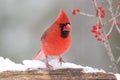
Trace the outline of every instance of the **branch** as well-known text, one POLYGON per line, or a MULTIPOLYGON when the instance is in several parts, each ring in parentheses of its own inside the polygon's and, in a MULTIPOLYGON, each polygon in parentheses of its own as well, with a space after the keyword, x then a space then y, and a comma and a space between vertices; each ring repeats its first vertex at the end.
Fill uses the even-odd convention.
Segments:
POLYGON ((117 60, 117 65, 120 61, 120 55, 119 58, 117 60))
POLYGON ((96 8, 98 7, 97 2, 98 1, 94 0, 93 1, 95 8, 96 12, 97 11, 99 15, 98 14, 98 18, 100 22, 100 23, 102 26, 101 31, 102 29, 103 34, 102 35, 103 39, 103 43, 105 48, 107 51, 107 53, 111 61, 113 69, 113 73, 114 71, 116 74, 117 70, 117 67, 116 62, 113 55, 109 41, 106 39, 106 35, 103 22, 102 23, 102 19, 100 15, 100 11, 96 8))
MULTIPOLYGON (((120 34, 120 29, 117 24, 115 24, 116 28, 120 34)), ((116 15, 117 14, 120 7, 120 6, 119 4, 116 11, 116 15)), ((119 12, 119 14, 120 14, 120 13, 119 12)), ((116 19, 116 18, 115 17, 115 19, 116 19)))
MULTIPOLYGON (((116 16, 115 17, 113 12, 111 8, 110 10, 111 14, 112 17, 113 18, 108 21, 109 22, 113 21, 112 25, 108 33, 107 32, 107 36, 110 35, 111 31, 112 32, 114 25, 115 25, 119 33, 120 33, 120 28, 119 28, 117 24, 116 26, 116 18, 120 16, 120 12, 118 15, 117 15, 118 11, 120 7, 119 8, 119 4, 115 13, 115 16, 116 14, 117 16, 116 16)), ((110 6, 110 2, 109 3, 110 7, 111 6, 112 6, 111 4, 110 6)), ((105 24, 106 24, 106 23, 105 22, 105 24)))
POLYGON ((113 17, 104 23, 103 24, 105 25, 114 20, 114 18, 116 18, 120 17, 120 12, 119 14, 113 17))
POLYGON ((79 12, 79 14, 90 17, 96 17, 94 15, 88 14, 83 12, 79 12))
MULTIPOLYGON (((113 22, 111 27, 114 27, 115 24, 116 28, 120 34, 120 29, 116 23, 116 17, 113 16, 117 14, 120 7, 120 5, 118 5, 117 9, 115 13, 116 14, 114 14, 112 6, 112 0, 107 0, 110 7, 111 16, 113 17, 113 22)), ((120 61, 120 55, 116 62, 116 66, 120 61)), ((120 14, 119 12, 118 17, 120 14)), ((111 31, 110 30, 110 32, 111 32, 111 31)), ((109 32, 109 34, 110 34, 110 33, 109 32)))
POLYGON ((84 73, 82 69, 78 69, 66 68, 66 69, 50 70, 43 70, 27 71, 7 71, 0 73, 0 80, 116 80, 116 78, 114 74, 106 73, 98 72, 100 73, 84 73))

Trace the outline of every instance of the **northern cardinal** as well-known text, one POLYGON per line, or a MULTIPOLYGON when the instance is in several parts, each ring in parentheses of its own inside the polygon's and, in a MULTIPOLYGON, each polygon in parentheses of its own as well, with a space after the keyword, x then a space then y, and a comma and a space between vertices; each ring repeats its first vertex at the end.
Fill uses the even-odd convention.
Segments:
POLYGON ((53 67, 49 64, 48 63, 48 59, 47 61, 48 56, 59 56, 59 62, 62 63, 63 61, 62 57, 61 56, 64 52, 68 50, 71 44, 71 37, 70 32, 71 30, 70 21, 65 12, 63 12, 65 11, 61 9, 59 14, 57 18, 53 24, 44 32, 41 38, 41 48, 39 52, 33 57, 33 60, 41 60, 45 58, 46 58, 46 67, 48 68, 53 67))

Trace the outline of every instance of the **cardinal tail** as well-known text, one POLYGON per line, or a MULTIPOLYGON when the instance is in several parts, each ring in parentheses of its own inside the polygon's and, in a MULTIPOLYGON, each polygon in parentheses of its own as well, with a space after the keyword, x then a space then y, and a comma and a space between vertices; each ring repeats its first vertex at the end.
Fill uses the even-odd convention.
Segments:
POLYGON ((40 51, 31 59, 34 60, 42 60, 46 58, 44 52, 42 50, 38 50, 40 51))

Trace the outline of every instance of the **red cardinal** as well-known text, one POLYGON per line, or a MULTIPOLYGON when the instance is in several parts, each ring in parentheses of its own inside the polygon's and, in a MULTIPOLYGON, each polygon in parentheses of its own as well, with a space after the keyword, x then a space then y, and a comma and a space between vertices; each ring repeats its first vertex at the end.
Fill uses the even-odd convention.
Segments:
POLYGON ((46 58, 46 67, 49 68, 53 66, 49 65, 47 60, 48 56, 59 56, 59 62, 62 63, 63 61, 63 60, 61 56, 64 52, 68 50, 71 44, 71 37, 70 32, 71 30, 70 21, 66 14, 63 10, 60 10, 60 12, 57 18, 53 24, 45 31, 41 38, 41 48, 39 52, 33 57, 33 60, 41 60, 45 58, 46 58))

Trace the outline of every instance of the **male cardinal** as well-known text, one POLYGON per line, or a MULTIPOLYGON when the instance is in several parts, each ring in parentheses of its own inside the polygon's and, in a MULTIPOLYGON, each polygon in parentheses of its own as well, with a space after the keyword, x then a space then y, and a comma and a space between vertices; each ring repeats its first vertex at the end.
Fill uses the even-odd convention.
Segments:
POLYGON ((48 68, 53 67, 49 64, 48 63, 48 59, 47 61, 48 56, 59 56, 59 62, 62 63, 63 61, 62 57, 61 56, 64 52, 68 50, 71 44, 71 37, 70 32, 71 30, 70 21, 65 12, 63 11, 65 10, 60 10, 60 12, 57 18, 53 24, 45 31, 41 38, 41 48, 39 52, 33 57, 33 60, 41 60, 45 58, 46 58, 46 67, 48 68))

